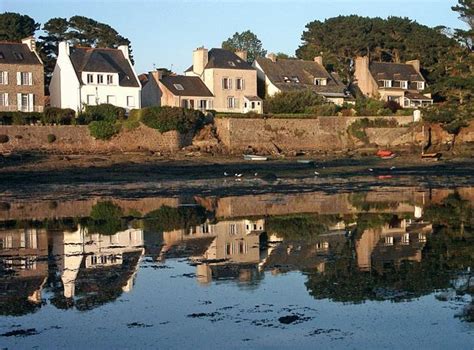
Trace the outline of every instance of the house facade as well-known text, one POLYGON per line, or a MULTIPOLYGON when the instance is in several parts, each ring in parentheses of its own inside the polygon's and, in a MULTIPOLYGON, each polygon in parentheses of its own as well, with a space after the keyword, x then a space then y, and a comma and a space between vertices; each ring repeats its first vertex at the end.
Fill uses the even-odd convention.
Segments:
POLYGON ((186 76, 190 76, 199 77, 204 83, 214 97, 213 105, 213 109, 219 112, 242 113, 253 112, 258 113, 262 113, 263 109, 263 104, 261 99, 257 95, 257 72, 251 65, 247 63, 247 53, 243 51, 235 53, 227 50, 215 48, 208 50, 202 47, 193 51, 193 64, 185 73, 186 76))
POLYGON ((147 73, 146 77, 142 77, 142 107, 155 106, 164 106, 179 107, 191 109, 197 109, 203 111, 213 109, 214 96, 199 77, 193 76, 176 75, 164 72, 163 70, 158 70, 147 73))
POLYGON ((8 42, 0 42, 0 111, 42 112, 44 108, 44 75, 43 64, 36 50, 35 38, 31 37, 22 40, 22 43, 8 42))
POLYGON ((429 93, 424 93, 426 86, 426 81, 420 71, 420 61, 416 60, 408 61, 404 63, 370 62, 369 57, 357 57, 355 61, 355 74, 356 84, 364 95, 386 101, 395 101, 405 108, 415 108, 433 104, 433 101, 429 93))
POLYGON ((322 96, 327 100, 339 105, 352 99, 351 95, 347 92, 347 86, 341 82, 338 76, 334 73, 329 73, 325 68, 323 64, 323 60, 321 56, 315 57, 313 61, 290 59, 278 59, 275 54, 270 54, 265 58, 257 58, 252 65, 256 68, 259 81, 265 86, 265 95, 270 97, 283 91, 295 91, 308 90, 313 91, 317 94, 322 96))
POLYGON ((129 57, 128 46, 124 45, 115 49, 105 48, 73 47, 67 42, 60 42, 59 47, 58 58, 53 74, 50 86, 51 103, 52 107, 71 108, 77 112, 83 110, 86 105, 95 105, 107 103, 130 110, 136 108, 141 108, 141 86, 129 57))

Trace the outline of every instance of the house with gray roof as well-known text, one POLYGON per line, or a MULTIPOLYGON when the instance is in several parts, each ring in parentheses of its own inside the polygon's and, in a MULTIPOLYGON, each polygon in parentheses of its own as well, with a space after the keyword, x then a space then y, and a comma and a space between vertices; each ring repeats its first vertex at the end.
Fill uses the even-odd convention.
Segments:
POLYGON ((426 81, 420 71, 420 60, 407 61, 406 63, 370 62, 369 57, 357 57, 355 61, 355 83, 363 94, 369 97, 377 98, 383 101, 395 101, 405 108, 414 108, 431 105, 433 101, 430 94, 423 91, 427 88, 426 81))
POLYGON ((313 61, 294 59, 278 59, 275 54, 269 54, 266 58, 262 57, 255 60, 253 64, 257 71, 259 81, 265 84, 265 94, 270 97, 280 92, 291 91, 310 90, 339 105, 352 98, 347 89, 346 85, 342 83, 337 74, 328 72, 323 65, 323 61, 321 56, 315 57, 313 61))
POLYGON ((262 99, 257 96, 257 70, 247 62, 247 51, 232 52, 224 49, 216 48, 209 50, 203 47, 200 47, 193 51, 193 65, 185 71, 185 75, 191 77, 198 77, 207 87, 214 97, 213 104, 213 109, 219 112, 236 113, 245 113, 249 112, 262 113, 263 107, 262 99))
POLYGON ((198 109, 202 111, 213 109, 214 96, 204 83, 199 77, 193 76, 178 75, 159 69, 139 76, 142 83, 142 107, 153 106, 166 106, 179 107, 191 109, 198 109))
POLYGON ((136 108, 141 108, 141 85, 129 57, 128 46, 120 46, 116 49, 108 48, 74 47, 67 42, 60 42, 58 57, 50 85, 51 104, 53 107, 70 108, 76 111, 81 111, 87 105, 95 105, 107 103, 130 110, 136 108))

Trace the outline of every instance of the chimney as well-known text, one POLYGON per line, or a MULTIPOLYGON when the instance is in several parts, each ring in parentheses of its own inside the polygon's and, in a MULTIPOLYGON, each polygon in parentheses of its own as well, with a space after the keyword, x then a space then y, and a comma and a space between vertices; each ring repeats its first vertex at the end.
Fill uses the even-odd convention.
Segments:
POLYGON ((412 65, 419 74, 420 72, 420 62, 418 59, 416 60, 407 61, 406 64, 412 65))
POLYGON ((59 43, 58 52, 58 57, 60 57, 64 55, 67 56, 69 56, 70 52, 70 46, 68 42, 66 41, 64 41, 59 43))
POLYGON ((369 57, 367 56, 360 56, 356 57, 355 65, 356 69, 359 67, 359 68, 363 68, 366 70, 370 69, 369 68, 369 57))
POLYGON ((247 60, 248 55, 247 50, 238 50, 234 53, 239 57, 244 61, 248 61, 247 60))
POLYGON ((197 74, 197 75, 201 75, 203 72, 208 62, 208 51, 205 47, 201 47, 196 49, 193 51, 193 72, 197 74))
POLYGON ((277 61, 277 57, 276 54, 272 53, 269 53, 267 56, 267 58, 271 60, 271 61, 275 63, 277 61))
POLYGON ((314 62, 315 62, 319 64, 322 66, 323 64, 323 57, 321 56, 317 56, 315 57, 314 58, 314 62))
POLYGON ((129 60, 129 54, 128 45, 120 45, 119 47, 118 45, 118 50, 122 51, 123 54, 126 59, 129 60))
POLYGON ((30 50, 31 51, 35 52, 36 50, 36 45, 35 38, 32 36, 22 39, 22 43, 27 45, 30 50))

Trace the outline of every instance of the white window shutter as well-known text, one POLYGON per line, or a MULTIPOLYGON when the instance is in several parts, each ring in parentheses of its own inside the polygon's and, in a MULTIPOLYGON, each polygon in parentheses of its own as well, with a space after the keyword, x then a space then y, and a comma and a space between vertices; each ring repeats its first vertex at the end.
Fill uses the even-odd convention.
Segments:
POLYGON ((4 98, 5 98, 4 105, 5 106, 9 106, 9 98, 8 93, 5 93, 4 98))
POLYGON ((17 85, 21 85, 21 72, 17 72, 17 85))
POLYGON ((3 73, 5 74, 4 75, 3 80, 4 78, 4 84, 8 84, 8 81, 9 75, 7 71, 3 73))
POLYGON ((28 97, 28 111, 30 111, 30 112, 34 111, 34 94, 30 93, 28 97))
POLYGON ((33 85, 33 83, 32 72, 29 72, 28 75, 28 81, 29 85, 33 85))
POLYGON ((229 90, 232 89, 232 80, 230 77, 228 80, 229 88, 229 90))
POLYGON ((22 97, 21 99, 22 95, 21 93, 17 93, 17 106, 19 111, 21 111, 22 107, 22 97))

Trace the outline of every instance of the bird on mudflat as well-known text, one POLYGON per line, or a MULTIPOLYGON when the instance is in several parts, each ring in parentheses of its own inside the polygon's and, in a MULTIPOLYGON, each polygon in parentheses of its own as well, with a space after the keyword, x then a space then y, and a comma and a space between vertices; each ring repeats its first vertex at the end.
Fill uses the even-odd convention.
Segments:
POLYGON ((375 171, 371 168, 367 169, 371 172, 375 171))
POLYGON ((316 171, 313 173, 317 176, 321 174, 320 173, 316 171))
POLYGON ((238 178, 242 177, 242 174, 241 173, 237 173, 236 172, 235 177, 240 177, 238 178))
POLYGON ((230 175, 226 172, 224 172, 224 176, 226 176, 226 177, 230 175))

